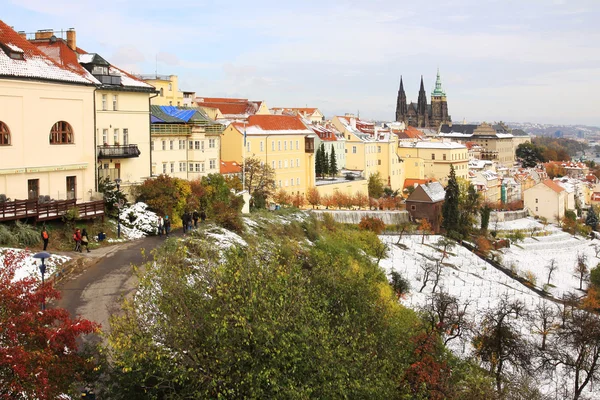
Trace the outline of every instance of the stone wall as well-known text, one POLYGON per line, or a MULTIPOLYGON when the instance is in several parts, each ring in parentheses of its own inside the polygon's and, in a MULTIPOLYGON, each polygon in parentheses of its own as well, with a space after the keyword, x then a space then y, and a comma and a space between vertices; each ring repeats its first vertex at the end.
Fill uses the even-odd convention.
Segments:
POLYGON ((387 225, 391 225, 409 221, 409 213, 406 211, 380 211, 358 210, 311 210, 318 218, 322 219, 324 213, 328 213, 332 215, 335 221, 340 223, 359 224, 361 219, 366 216, 379 218, 387 225))
POLYGON ((496 212, 491 212, 490 217, 490 222, 502 222, 511 221, 528 217, 528 212, 526 208, 525 210, 512 211, 496 212))

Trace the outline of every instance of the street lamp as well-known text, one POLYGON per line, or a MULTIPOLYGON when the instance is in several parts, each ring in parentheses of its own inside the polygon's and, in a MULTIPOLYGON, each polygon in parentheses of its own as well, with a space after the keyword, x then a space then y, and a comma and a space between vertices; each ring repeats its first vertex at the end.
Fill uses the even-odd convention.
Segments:
POLYGON ((117 235, 118 233, 118 239, 120 239, 121 230, 120 227, 120 211, 121 203, 119 193, 120 195, 120 189, 121 179, 116 177, 115 182, 117 190, 117 201, 118 215, 117 220, 118 226, 118 230, 117 235))
MULTIPOLYGON (((44 286, 45 280, 45 270, 46 272, 45 260, 51 256, 49 253, 45 252, 39 252, 34 255, 33 258, 41 259, 41 264, 39 267, 40 272, 42 277, 42 287, 44 286)), ((42 306, 42 310, 45 310, 45 294, 43 299, 42 306)))

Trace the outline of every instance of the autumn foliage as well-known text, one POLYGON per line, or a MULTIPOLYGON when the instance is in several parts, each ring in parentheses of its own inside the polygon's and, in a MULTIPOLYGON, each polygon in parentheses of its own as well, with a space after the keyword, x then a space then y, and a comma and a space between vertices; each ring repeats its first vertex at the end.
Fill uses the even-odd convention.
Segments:
POLYGON ((385 229, 385 224, 380 218, 374 217, 370 217, 366 216, 361 218, 359 225, 359 229, 364 230, 368 230, 373 232, 377 234, 381 234, 385 229))
POLYGON ((79 318, 72 320, 65 309, 51 307, 41 310, 41 304, 59 298, 59 292, 53 288, 51 281, 42 286, 36 278, 29 277, 15 280, 15 272, 25 259, 25 252, 5 251, 0 276, 0 399, 28 398, 33 399, 54 399, 63 393, 67 393, 72 386, 82 381, 83 375, 94 366, 78 354, 78 347, 76 341, 80 336, 94 332, 99 328, 98 324, 79 318))

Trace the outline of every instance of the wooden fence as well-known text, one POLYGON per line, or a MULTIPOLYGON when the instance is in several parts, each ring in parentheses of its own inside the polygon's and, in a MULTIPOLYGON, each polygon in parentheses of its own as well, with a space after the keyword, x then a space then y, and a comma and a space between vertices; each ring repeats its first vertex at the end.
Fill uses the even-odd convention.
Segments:
POLYGON ((89 202, 77 203, 75 199, 70 200, 62 200, 46 202, 41 203, 37 200, 19 200, 0 202, 0 222, 14 220, 31 218, 35 221, 45 221, 55 219, 60 219, 71 208, 77 207, 79 211, 79 219, 85 219, 99 216, 104 217, 104 201, 102 200, 89 202))

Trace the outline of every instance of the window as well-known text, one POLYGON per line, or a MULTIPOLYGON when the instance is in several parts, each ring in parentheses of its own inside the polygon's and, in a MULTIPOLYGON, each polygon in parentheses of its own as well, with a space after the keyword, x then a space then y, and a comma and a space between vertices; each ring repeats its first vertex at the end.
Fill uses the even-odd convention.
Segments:
POLYGON ((278 168, 281 169, 282 167, 282 162, 280 159, 278 162, 278 168))
POLYGON ((294 179, 291 179, 290 182, 291 186, 294 186, 294 179))
POLYGON ((278 141, 278 151, 281 151, 281 141, 278 141))
POLYGON ((431 159, 434 160, 435 160, 435 155, 433 152, 432 155, 431 159))
POLYGON ((170 140, 169 143, 169 149, 172 150, 174 149, 174 140, 170 140))
POLYGON ((381 160, 378 160, 378 165, 381 165, 381 160))
POLYGON ((162 140, 162 150, 166 150, 166 141, 164 140, 162 140))
POLYGON ((538 204, 538 198, 536 198, 535 201, 536 204, 538 204))
POLYGON ((247 147, 246 150, 249 154, 251 151, 251 145, 250 141, 248 141, 246 146, 247 147))
MULTIPOLYGON (((216 146, 216 139, 209 139, 209 148, 215 148, 216 146)), ((261 141, 261 145, 262 147, 262 143, 261 141)))
POLYGON ((175 172, 175 168, 173 167, 175 167, 174 162, 171 162, 170 165, 170 169, 171 173, 174 173, 175 172))
POLYGON ((290 151, 291 150, 293 150, 293 143, 291 139, 289 142, 290 151))
POLYGON ((296 182, 298 187, 300 184, 300 178, 299 179, 298 177, 296 182))
POLYGON ((113 143, 114 145, 118 145, 119 143, 119 130, 117 127, 113 132, 113 143))
POLYGON ((169 106, 172 106, 172 101, 169 101, 169 106))
POLYGON ((381 153, 382 149, 381 150, 381 146, 378 146, 378 153, 381 153))
POLYGON ((162 88, 160 88, 160 97, 163 97, 164 95, 164 89, 162 88))
POLYGON ((272 161, 272 168, 275 169, 275 161, 272 161))
POLYGON ((123 145, 128 145, 129 143, 128 132, 128 128, 124 128, 123 131, 123 145))
POLYGON ((200 150, 200 141, 196 141, 194 142, 195 144, 194 146, 195 150, 200 150))
POLYGON ((4 123, 0 121, 0 146, 9 146, 11 143, 11 139, 10 132, 7 125, 4 123))
POLYGON ((185 140, 181 140, 180 138, 179 143, 179 149, 181 150, 185 150, 185 140))
POLYGON ((411 205, 411 210, 414 211, 416 210, 416 205, 411 205))
POLYGON ((216 161, 215 159, 211 159, 209 162, 209 169, 211 169, 211 170, 216 168, 216 161))
POLYGON ((357 153, 357 148, 356 146, 352 146, 352 153, 355 154, 357 153))
POLYGON ((263 152, 264 150, 264 142, 262 141, 260 141, 260 152, 263 152))
POLYGON ((103 133, 102 140, 103 144, 109 145, 108 144, 108 129, 103 129, 103 133))
POLYGON ((113 111, 117 111, 118 107, 117 106, 118 104, 117 99, 118 99, 117 95, 113 95, 113 111))
POLYGON ((204 140, 201 140, 200 143, 200 150, 204 151, 205 145, 205 144, 204 140))
POLYGON ((299 150, 299 142, 300 141, 296 140, 296 150, 299 150))
POLYGON ((192 172, 194 171, 194 165, 193 163, 189 163, 189 171, 192 172))
POLYGON ((538 207, 536 205, 536 212, 538 212, 538 207))
POLYGON ((179 165, 179 171, 181 172, 185 172, 186 170, 186 163, 184 162, 180 162, 179 165))
POLYGON ((64 121, 59 121, 54 124, 51 129, 50 136, 50 144, 74 144, 74 137, 73 130, 70 124, 64 121))
POLYGON ((296 167, 300 167, 300 160, 298 159, 296 159, 296 167))
POLYGON ((201 172, 204 172, 205 170, 205 165, 204 163, 200 163, 201 168, 201 172))
POLYGON ((155 148, 154 141, 153 139, 150 143, 151 147, 151 151, 154 151, 155 148))
POLYGON ((168 90, 171 91, 172 91, 172 83, 169 83, 168 86, 168 90))
POLYGON ((446 154, 443 154, 443 160, 446 160, 447 158, 446 154))
POLYGON ((107 96, 106 94, 102 94, 102 110, 105 111, 107 110, 107 96))
POLYGON ((191 151, 194 147, 194 141, 190 140, 189 143, 189 148, 191 151))
POLYGON ((166 174, 167 172, 167 164, 165 163, 163 163, 163 174, 166 174))
POLYGON ((288 142, 284 141, 284 150, 287 150, 287 143, 288 142))
POLYGON ((272 151, 275 151, 275 143, 276 142, 272 141, 272 151))

